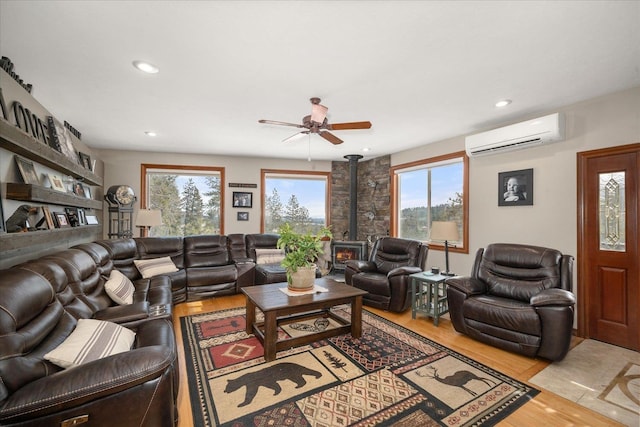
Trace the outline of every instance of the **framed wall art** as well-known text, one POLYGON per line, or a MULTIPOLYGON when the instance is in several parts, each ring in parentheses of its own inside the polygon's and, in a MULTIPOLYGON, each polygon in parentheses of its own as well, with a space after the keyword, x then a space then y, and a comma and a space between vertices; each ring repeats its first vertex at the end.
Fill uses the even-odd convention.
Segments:
POLYGON ((86 197, 85 195, 85 191, 84 187, 81 182, 76 181, 73 185, 73 193, 78 196, 82 197, 86 197))
POLYGON ((232 199, 233 207, 239 207, 252 208, 252 192, 233 192, 233 197, 232 199))
POLYGON ((71 227, 71 225, 67 216, 64 212, 54 212, 53 215, 55 219, 57 224, 57 228, 66 228, 71 227))
POLYGON ((15 156, 16 163, 19 171, 24 182, 27 184, 39 185, 40 184, 33 162, 24 158, 17 156, 15 156))
POLYGON ((76 164, 79 164, 79 159, 73 144, 69 130, 59 123, 55 118, 51 118, 48 123, 49 123, 50 138, 53 142, 52 147, 63 154, 71 161, 76 164))
POLYGON ((237 220, 240 221, 248 221, 249 219, 249 212, 238 212, 237 215, 237 220))
POLYGON ((498 206, 514 206, 533 205, 533 169, 519 170, 498 173, 498 206))
POLYGON ((78 152, 79 161, 82 166, 87 169, 91 171, 93 171, 93 169, 91 159, 89 155, 85 153, 81 152, 78 152))
POLYGON ((54 229, 55 227, 55 223, 49 208, 50 207, 44 206, 42 208, 44 218, 47 225, 48 229, 54 229))
POLYGON ((66 192, 66 187, 65 189, 64 183, 61 177, 57 175, 53 174, 47 174, 48 178, 51 184, 51 188, 54 190, 62 192, 66 192))

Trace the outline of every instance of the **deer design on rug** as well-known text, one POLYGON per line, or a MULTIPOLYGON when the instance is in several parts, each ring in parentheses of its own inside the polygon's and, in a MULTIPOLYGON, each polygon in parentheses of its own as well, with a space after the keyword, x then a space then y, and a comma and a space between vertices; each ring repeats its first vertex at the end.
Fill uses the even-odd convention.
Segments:
POLYGON ((498 384, 496 382, 488 378, 479 377, 475 374, 469 371, 465 370, 458 371, 450 375, 443 378, 438 375, 438 370, 431 366, 426 367, 434 372, 432 374, 426 373, 428 372, 423 373, 419 371, 416 372, 417 375, 424 378, 431 378, 443 384, 461 388, 473 396, 477 396, 477 393, 466 387, 466 384, 473 380, 477 380, 482 382, 491 387, 498 384))

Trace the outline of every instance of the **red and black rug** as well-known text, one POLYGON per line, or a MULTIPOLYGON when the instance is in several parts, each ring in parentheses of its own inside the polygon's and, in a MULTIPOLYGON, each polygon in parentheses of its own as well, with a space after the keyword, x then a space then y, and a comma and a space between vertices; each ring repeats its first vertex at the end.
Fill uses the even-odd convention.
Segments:
MULTIPOLYGON (((347 334, 278 353, 276 361, 265 363, 261 344, 254 336, 245 334, 245 308, 238 308, 180 318, 181 322, 194 421, 195 426, 407 426, 465 426, 494 425, 535 396, 539 391, 372 313, 363 310, 363 337, 356 340, 347 334)), ((283 338, 313 330, 333 327, 332 322, 320 319, 291 325, 279 331, 283 338)), ((335 308, 336 313, 349 319, 349 307, 335 308)))

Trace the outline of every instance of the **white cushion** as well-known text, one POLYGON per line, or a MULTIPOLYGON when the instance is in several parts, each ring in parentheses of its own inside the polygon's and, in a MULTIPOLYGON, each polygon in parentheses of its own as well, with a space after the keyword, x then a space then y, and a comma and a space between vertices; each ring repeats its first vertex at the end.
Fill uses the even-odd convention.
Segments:
POLYGON ((179 271, 169 256, 144 260, 134 260, 134 263, 141 274, 143 278, 148 278, 162 274, 170 273, 179 271))
POLYGON ((106 292, 114 302, 120 305, 128 305, 133 303, 133 294, 135 289, 133 284, 128 277, 127 277, 119 271, 114 269, 111 273, 109 278, 104 286, 106 292))
POLYGON ((63 368, 75 367, 88 362, 131 350, 135 337, 135 332, 114 323, 92 319, 79 319, 75 329, 58 347, 44 355, 45 359, 63 368))
POLYGON ((280 264, 285 256, 283 249, 255 249, 256 255, 256 264, 280 264))

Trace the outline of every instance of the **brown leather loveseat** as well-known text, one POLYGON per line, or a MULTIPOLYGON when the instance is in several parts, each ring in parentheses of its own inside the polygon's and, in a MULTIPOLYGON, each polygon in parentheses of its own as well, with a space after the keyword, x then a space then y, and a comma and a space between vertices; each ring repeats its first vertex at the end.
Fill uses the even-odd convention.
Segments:
POLYGON ((573 258, 553 249, 535 246, 502 243, 489 245, 478 250, 470 277, 450 277, 446 282, 450 317, 454 328, 459 332, 494 346, 531 357, 541 357, 556 361, 564 358, 569 348, 572 332, 575 298, 572 292, 572 270, 573 258))

